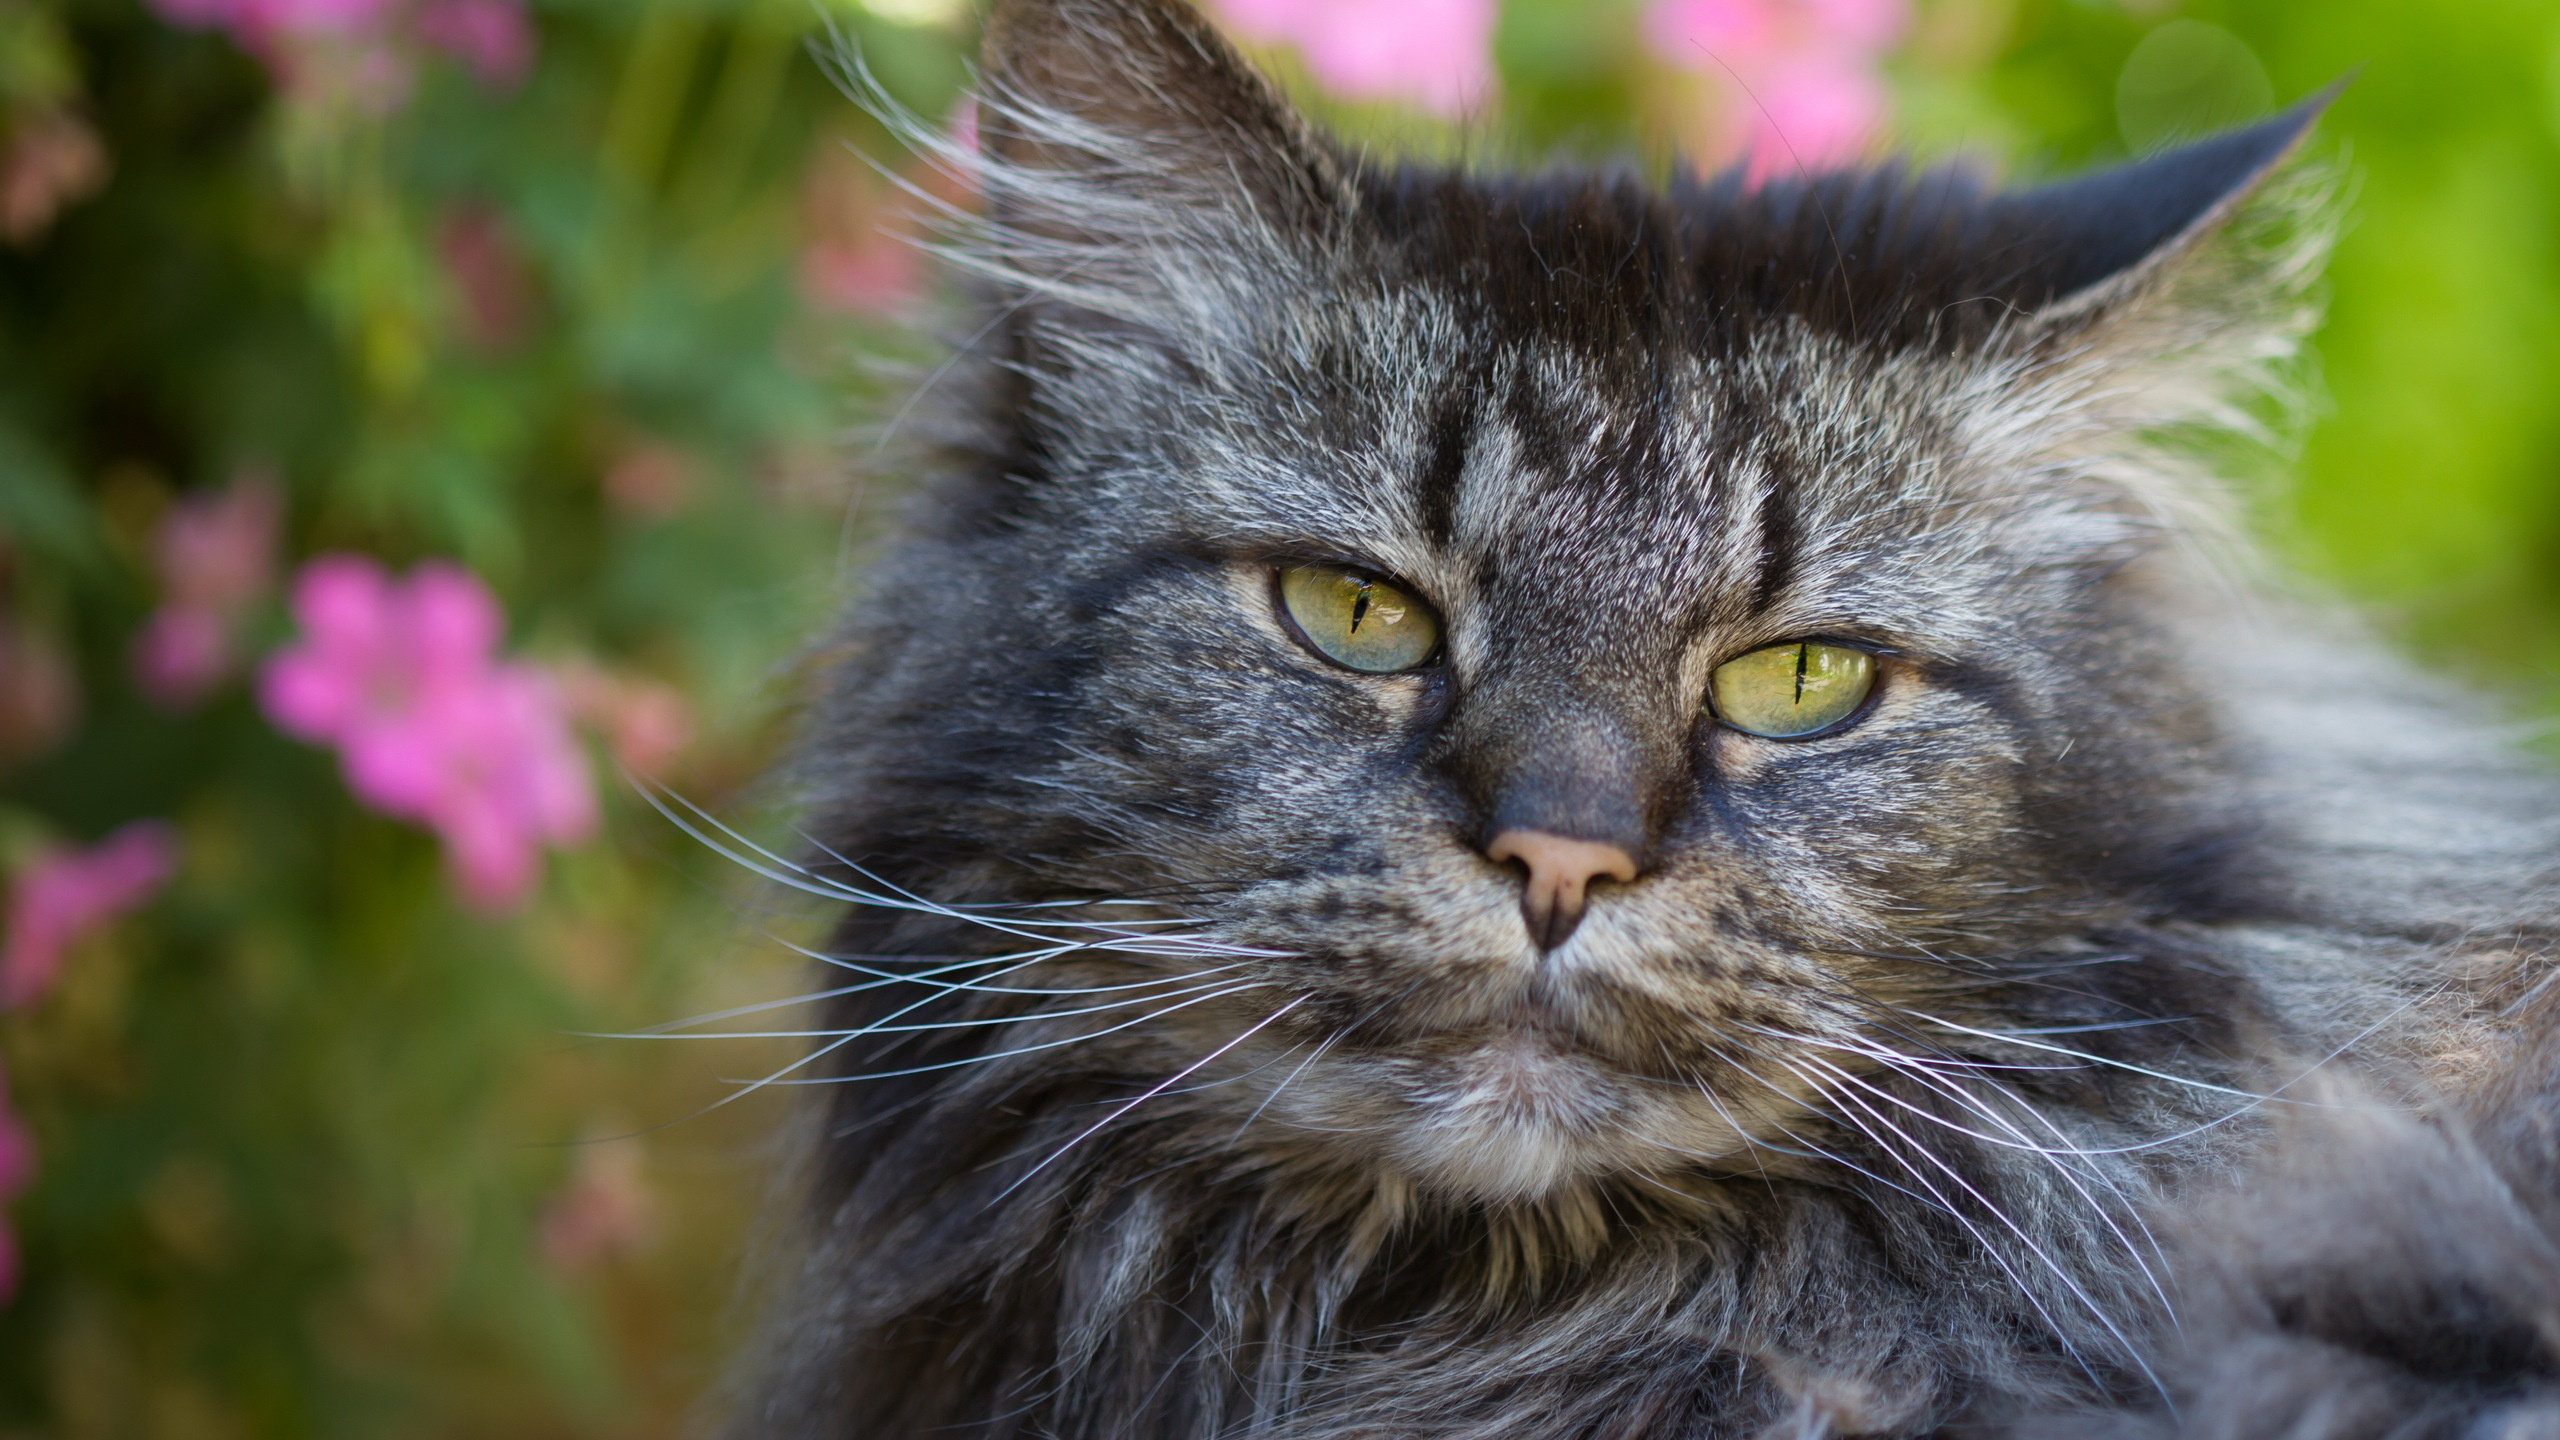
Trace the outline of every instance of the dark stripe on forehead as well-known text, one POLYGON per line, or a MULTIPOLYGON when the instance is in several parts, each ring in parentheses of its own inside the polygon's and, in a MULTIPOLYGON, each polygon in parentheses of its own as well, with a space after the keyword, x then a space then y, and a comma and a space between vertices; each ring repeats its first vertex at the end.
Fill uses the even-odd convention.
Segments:
POLYGON ((1433 545, 1445 548, 1453 542, 1457 498, 1475 427, 1473 396, 1477 390, 1471 380, 1461 380, 1441 401, 1428 422, 1420 471, 1417 477, 1417 500, 1425 535, 1433 545))
POLYGON ((1796 514, 1793 476, 1785 464, 1773 456, 1764 467, 1757 510, 1759 541, 1759 564, 1752 604, 1754 614, 1768 611, 1793 579, 1798 560, 1799 533, 1796 514))
POLYGON ((1511 379, 1502 397, 1502 418, 1509 429, 1522 467, 1543 480, 1560 477, 1566 467, 1568 454, 1547 398, 1541 394, 1531 366, 1523 363, 1512 367, 1511 379))

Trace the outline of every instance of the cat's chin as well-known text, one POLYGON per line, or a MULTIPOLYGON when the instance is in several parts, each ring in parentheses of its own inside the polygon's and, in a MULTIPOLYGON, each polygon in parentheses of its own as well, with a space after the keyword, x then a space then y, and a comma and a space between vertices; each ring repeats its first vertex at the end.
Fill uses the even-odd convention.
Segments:
POLYGON ((1713 1117, 1695 1115, 1653 1085, 1628 1077, 1552 1038, 1525 1031, 1497 1034, 1467 1048, 1380 1064, 1347 1063, 1314 1084, 1300 1085, 1299 1115, 1371 1152, 1371 1159, 1412 1180, 1422 1190, 1458 1202, 1502 1205, 1533 1203, 1615 1176, 1655 1173, 1742 1146, 1740 1138, 1713 1117))

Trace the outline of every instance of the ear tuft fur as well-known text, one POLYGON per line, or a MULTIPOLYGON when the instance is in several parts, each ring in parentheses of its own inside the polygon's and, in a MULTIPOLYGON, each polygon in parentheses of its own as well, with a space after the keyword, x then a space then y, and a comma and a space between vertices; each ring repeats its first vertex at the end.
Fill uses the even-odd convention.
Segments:
POLYGON ((979 123, 990 232, 975 265, 1031 291, 1107 312, 1160 310, 1168 292, 1215 282, 1220 272, 1267 277, 1349 205, 1341 164, 1278 93, 1185 0, 997 0, 986 23, 979 123))
POLYGON ((2002 226, 2033 235, 2027 247, 2039 253, 2021 275, 2020 301, 2051 316, 2090 310, 2122 296, 2223 225, 2296 151, 2339 92, 2341 81, 2272 118, 2120 166, 2002 198, 2002 226))

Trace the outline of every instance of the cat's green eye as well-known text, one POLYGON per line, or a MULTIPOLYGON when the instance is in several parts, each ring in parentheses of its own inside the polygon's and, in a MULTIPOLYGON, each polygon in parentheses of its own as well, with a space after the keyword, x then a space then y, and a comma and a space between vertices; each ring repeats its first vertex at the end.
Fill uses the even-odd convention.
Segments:
POLYGON ((1427 604, 1398 585, 1360 571, 1331 566, 1305 565, 1282 568, 1278 577, 1279 603, 1309 647, 1335 662, 1355 671, 1384 674, 1414 669, 1430 661, 1438 651, 1440 632, 1438 618, 1427 604))
POLYGON ((1872 654, 1855 648, 1807 641, 1764 647, 1720 665, 1711 678, 1710 693, 1715 715, 1727 725, 1752 734, 1779 739, 1804 738, 1833 728, 1856 713, 1874 686, 1876 667, 1872 654))

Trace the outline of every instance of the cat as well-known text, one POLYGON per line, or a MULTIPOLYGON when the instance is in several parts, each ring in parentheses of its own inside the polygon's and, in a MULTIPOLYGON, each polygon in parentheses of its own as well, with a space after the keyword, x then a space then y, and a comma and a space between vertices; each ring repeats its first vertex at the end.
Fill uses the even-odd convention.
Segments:
POLYGON ((2409 671, 2251 559, 2215 463, 2282 417, 2335 191, 2294 156, 2325 103, 2041 189, 1892 167, 1752 182, 1568 168, 1520 176, 1371 160, 1318 134, 1182 0, 996 0, 986 21, 977 149, 962 154, 986 210, 957 258, 979 308, 921 405, 927 483, 840 636, 797 770, 812 846, 787 879, 850 904, 827 953, 823 1037, 790 1075, 813 1099, 792 1259, 734 1407, 737 1435, 1117 1440, 2008 1435, 2560 1436, 2560 1189, 2544 1011, 2560 792, 2453 683, 2409 671))

